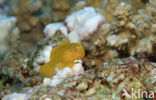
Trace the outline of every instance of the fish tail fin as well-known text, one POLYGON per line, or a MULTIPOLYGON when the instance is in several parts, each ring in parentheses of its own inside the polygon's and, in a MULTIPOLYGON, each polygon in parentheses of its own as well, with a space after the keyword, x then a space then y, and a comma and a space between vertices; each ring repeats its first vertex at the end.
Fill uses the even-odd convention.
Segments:
POLYGON ((43 77, 45 77, 49 78, 54 74, 55 70, 55 68, 53 67, 51 62, 49 62, 40 67, 39 71, 43 77))

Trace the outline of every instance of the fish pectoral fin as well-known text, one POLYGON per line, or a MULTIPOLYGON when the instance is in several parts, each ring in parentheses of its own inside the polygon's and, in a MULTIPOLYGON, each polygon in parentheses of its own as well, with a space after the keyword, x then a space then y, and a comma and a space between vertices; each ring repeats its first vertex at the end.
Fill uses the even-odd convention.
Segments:
POLYGON ((57 46, 53 48, 50 54, 50 61, 52 61, 53 57, 53 56, 58 49, 60 47, 57 46))
POLYGON ((51 62, 49 62, 40 67, 39 71, 43 77, 48 77, 48 78, 52 76, 54 74, 55 70, 55 68, 53 67, 51 62))
POLYGON ((63 63, 59 63, 58 65, 57 63, 57 69, 60 70, 61 70, 65 67, 63 63))
POLYGON ((68 63, 61 63, 57 64, 57 68, 58 70, 62 70, 63 68, 68 67, 72 69, 72 68, 74 65, 74 63, 72 62, 68 63))

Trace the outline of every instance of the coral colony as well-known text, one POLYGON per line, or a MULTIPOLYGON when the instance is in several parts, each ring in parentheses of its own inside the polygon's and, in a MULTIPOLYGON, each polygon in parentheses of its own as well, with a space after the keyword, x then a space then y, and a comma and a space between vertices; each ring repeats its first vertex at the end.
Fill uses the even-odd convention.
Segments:
POLYGON ((17 27, 15 25, 17 21, 16 17, 10 16, 12 17, 8 17, 2 14, 0 14, 0 31, 1 29, 0 34, 1 34, 0 39, 0 47, 1 45, 0 50, 1 52, 5 52, 5 51, 9 50, 9 44, 13 42, 15 42, 16 44, 16 42, 19 37, 19 31, 17 27), (9 37, 13 37, 11 39, 11 41, 9 37))

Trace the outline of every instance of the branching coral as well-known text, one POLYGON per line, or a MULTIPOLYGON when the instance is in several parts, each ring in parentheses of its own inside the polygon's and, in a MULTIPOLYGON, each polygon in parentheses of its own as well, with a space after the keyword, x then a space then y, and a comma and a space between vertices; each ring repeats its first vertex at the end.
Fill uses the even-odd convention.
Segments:
POLYGON ((74 12, 65 19, 65 23, 66 23, 68 28, 70 31, 69 35, 68 37, 70 41, 79 42, 83 41, 81 40, 87 40, 85 39, 89 40, 90 36, 95 32, 100 25, 101 24, 105 21, 105 19, 101 14, 97 13, 95 9, 91 7, 85 7, 85 8, 76 12, 74 12), (79 41, 74 41, 77 40, 79 41))
MULTIPOLYGON (((148 54, 148 55, 156 53, 153 50, 155 43, 155 19, 155 10, 152 9, 156 9, 154 5, 156 4, 154 1, 150 0, 151 1, 147 4, 146 9, 140 9, 138 10, 138 14, 133 14, 131 5, 127 5, 126 3, 122 2, 117 8, 114 13, 114 15, 116 18, 116 20, 111 24, 106 24, 108 23, 103 24, 98 33, 99 36, 96 42, 97 48, 94 50, 97 51, 97 55, 99 55, 105 51, 107 49, 116 51, 119 56, 123 57, 129 55, 133 56, 141 53, 148 54)), ((103 53, 103 57, 105 58, 106 57, 103 53)))
POLYGON ((62 24, 64 23, 55 23, 49 24, 45 27, 44 32, 47 38, 48 37, 52 37, 56 32, 57 31, 61 31, 61 33, 65 35, 71 42, 76 42, 80 43, 83 40, 90 40, 88 39, 92 37, 90 37, 105 20, 103 16, 101 14, 97 13, 95 9, 92 7, 85 7, 85 8, 78 11, 74 12, 70 15, 66 17, 65 21, 65 25, 62 24))
POLYGON ((71 7, 71 1, 69 0, 49 0, 15 0, 13 1, 7 0, 7 2, 10 6, 12 10, 11 9, 10 13, 17 17, 18 21, 18 23, 17 24, 20 29, 22 34, 21 35, 21 40, 23 41, 23 45, 21 46, 27 47, 34 46, 34 42, 36 42, 42 38, 43 38, 42 30, 44 26, 45 25, 51 22, 61 21, 65 19, 66 16, 70 13, 72 8, 71 7))
MULTIPOLYGON (((1 0, 3 5, 3 1, 6 1, 12 10, 8 12, 10 13, 8 14, 12 14, 17 17, 18 21, 18 26, 20 29, 22 34, 21 35, 22 38, 20 39, 23 41, 23 45, 21 46, 27 47, 34 46, 33 42, 34 43, 43 38, 42 31, 44 25, 54 22, 63 21, 69 13, 76 11, 74 10, 79 10, 85 7, 86 6, 90 6, 95 7, 95 8, 99 14, 100 13, 106 17, 107 22, 112 22, 114 19, 113 13, 116 6, 122 1, 126 1, 124 0, 95 0, 93 3, 92 0, 62 0, 52 0, 54 1, 48 0, 13 0, 15 1, 5 0, 1 0)), ((133 5, 135 10, 141 7, 143 7, 146 5, 140 0, 139 0, 134 3, 131 1, 127 0, 126 2, 127 2, 133 5)), ((4 7, 5 10, 9 9, 6 7, 4 7)))
POLYGON ((133 31, 134 27, 134 25, 135 24, 131 23, 131 7, 130 5, 126 5, 126 4, 122 2, 117 8, 114 14, 116 16, 117 20, 113 22, 111 27, 113 27, 112 32, 113 33, 110 33, 106 39, 107 41, 107 45, 111 46, 109 47, 114 47, 120 50, 120 49, 124 49, 128 47, 124 47, 127 46, 129 44, 129 40, 130 41, 134 38, 135 40, 135 35, 132 34, 135 34, 130 32, 133 31))
POLYGON ((0 31, 1 29, 0 34, 0 47, 1 45, 0 50, 0 52, 3 52, 9 50, 10 47, 12 47, 8 45, 10 44, 11 46, 11 44, 16 45, 17 43, 17 41, 19 37, 19 30, 16 26, 17 19, 15 19, 17 18, 12 16, 8 17, 5 15, 1 15, 0 13, 0 31), (15 43, 12 43, 13 42, 15 43))
POLYGON ((63 35, 67 37, 68 33, 66 32, 68 31, 66 27, 63 23, 59 22, 61 23, 53 23, 46 25, 46 27, 44 29, 44 33, 46 37, 53 37, 57 31, 60 31, 63 35))
MULTIPOLYGON (((155 17, 151 14, 154 12, 152 12, 149 14, 146 12, 151 11, 146 9, 151 7, 154 4, 147 4, 147 8, 145 9, 142 9, 138 10, 138 15, 130 15, 130 13, 126 11, 126 9, 124 10, 122 5, 119 6, 116 11, 120 13, 120 10, 121 10, 125 13, 122 15, 127 15, 127 14, 129 15, 124 17, 127 17, 123 19, 122 17, 122 20, 120 15, 115 13, 115 14, 117 17, 118 21, 114 24, 116 28, 118 36, 122 36, 124 35, 128 39, 127 44, 128 42, 127 48, 129 48, 128 52, 129 52, 130 55, 134 55, 138 53, 145 53, 150 54, 152 53, 152 49, 153 45, 152 41, 155 40, 155 37, 152 31, 151 30, 152 24, 156 23, 154 21, 155 17), (115 24, 120 24, 119 25, 119 26, 116 25, 115 24), (118 27, 120 30, 117 30, 117 28, 118 27), (126 23, 122 25, 121 23, 126 23), (125 31, 122 30, 125 28, 125 31), (125 19, 130 18, 127 20, 125 19), (119 12, 118 10, 120 8, 119 12)), ((122 40, 120 40, 121 44, 123 44, 125 43, 122 43, 122 40)), ((127 6, 123 7, 126 8, 130 8, 127 6)), ((151 10, 153 9, 155 9, 156 8, 151 8, 151 10)), ((149 1, 151 2, 153 0, 149 1)))
POLYGON ((77 2, 76 3, 74 9, 81 9, 86 6, 90 6, 93 7, 100 13, 104 16, 105 16, 106 20, 106 22, 110 23, 113 22, 114 18, 115 19, 114 15, 114 11, 116 8, 120 3, 121 2, 126 2, 127 4, 131 4, 133 6, 132 10, 136 13, 138 9, 143 8, 147 5, 144 4, 149 1, 147 0, 138 0, 134 2, 130 0, 114 0, 116 1, 112 0, 83 0, 83 1, 81 0, 77 2))
MULTIPOLYGON (((65 20, 65 25, 62 24, 62 26, 56 30, 61 32, 61 33, 65 34, 69 33, 69 34, 65 36, 71 41, 80 43, 84 46, 87 53, 86 63, 89 62, 90 58, 96 59, 96 57, 101 58, 98 60, 109 60, 113 58, 116 58, 120 56, 125 57, 129 55, 135 55, 139 53, 145 53, 149 54, 153 53, 153 45, 155 42, 155 37, 153 33, 155 32, 154 11, 155 7, 154 4, 151 4, 151 0, 147 5, 146 9, 142 9, 138 10, 138 14, 133 14, 132 8, 131 5, 129 5, 123 2, 117 7, 114 13, 115 18, 117 18, 111 23, 113 24, 104 23, 104 17, 100 14, 96 12, 94 8, 85 8, 76 12, 75 12, 68 16, 65 20), (64 31, 61 30, 61 27, 65 27, 64 28, 64 31), (92 37, 93 36, 95 38, 90 38, 90 36, 92 37)), ((51 32, 53 33, 56 32, 53 28, 46 29, 50 31, 45 31, 45 35, 51 32)), ((96 65, 97 63, 92 64, 94 65, 95 64, 96 65)), ((94 61, 98 62, 100 61, 94 61)))

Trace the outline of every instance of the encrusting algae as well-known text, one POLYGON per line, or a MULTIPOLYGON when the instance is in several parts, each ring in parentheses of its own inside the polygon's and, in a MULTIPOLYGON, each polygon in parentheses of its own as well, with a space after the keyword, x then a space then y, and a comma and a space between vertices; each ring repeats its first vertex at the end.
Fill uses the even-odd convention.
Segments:
POLYGON ((63 68, 68 67, 72 68, 74 65, 74 61, 77 60, 78 60, 84 57, 85 53, 85 50, 84 49, 80 44, 76 43, 70 43, 69 41, 65 40, 63 40, 60 44, 60 46, 57 46, 52 49, 50 56, 50 61, 42 66, 40 67, 39 71, 43 77, 51 77, 55 72, 55 68, 59 69, 57 70, 62 70, 63 68))

